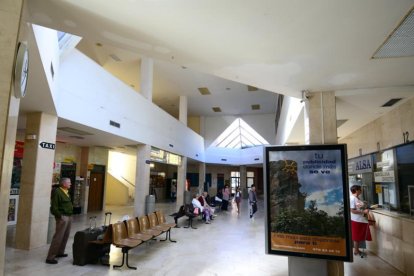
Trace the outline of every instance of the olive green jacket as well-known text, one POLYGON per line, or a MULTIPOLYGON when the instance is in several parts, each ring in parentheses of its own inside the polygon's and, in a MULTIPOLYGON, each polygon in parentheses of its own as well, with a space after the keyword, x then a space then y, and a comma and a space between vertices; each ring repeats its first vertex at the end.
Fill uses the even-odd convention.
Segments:
POLYGON ((69 196, 65 194, 65 193, 60 187, 55 189, 52 193, 51 204, 51 212, 56 218, 60 218, 62 215, 65 216, 71 216, 73 213, 73 206, 71 200, 69 196))

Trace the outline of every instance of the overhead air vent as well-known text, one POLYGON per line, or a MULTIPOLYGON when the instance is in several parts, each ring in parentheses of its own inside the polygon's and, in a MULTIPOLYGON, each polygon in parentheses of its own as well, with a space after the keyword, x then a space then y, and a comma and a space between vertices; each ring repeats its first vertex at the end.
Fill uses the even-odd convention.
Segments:
POLYGON ((201 95, 209 95, 211 94, 208 88, 204 87, 200 87, 202 88, 198 88, 199 91, 201 95))
POLYGON ((120 123, 110 120, 110 125, 115 127, 120 128, 120 123))
POLYGON ((397 27, 387 38, 377 51, 374 53, 373 58, 375 59, 380 58, 384 58, 405 57, 414 56, 414 8, 412 8, 397 27))
POLYGON ((260 110, 260 104, 253 104, 252 106, 251 104, 251 109, 254 110, 260 110))
POLYGON ((392 106, 402 99, 403 98, 393 98, 395 99, 391 99, 381 106, 382 107, 390 107, 392 106))
POLYGON ((88 133, 88 132, 76 129, 69 127, 58 127, 57 129, 61 131, 67 132, 79 135, 93 135, 92 133, 88 133))
POLYGON ((247 88, 248 86, 248 91, 253 92, 251 91, 256 91, 259 89, 256 87, 248 85, 247 88))
POLYGON ((219 107, 212 107, 212 110, 215 112, 221 112, 221 108, 219 107))

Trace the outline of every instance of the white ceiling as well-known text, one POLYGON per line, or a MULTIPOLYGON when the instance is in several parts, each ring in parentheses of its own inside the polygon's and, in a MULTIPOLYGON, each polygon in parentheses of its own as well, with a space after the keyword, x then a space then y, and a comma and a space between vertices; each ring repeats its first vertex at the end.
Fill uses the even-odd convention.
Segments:
MULTIPOLYGON (((188 97, 189 115, 215 116, 210 107, 220 106, 225 114, 251 114, 256 112, 275 113, 275 97, 272 92, 300 98, 302 90, 317 91, 335 91, 337 98, 337 117, 348 121, 338 128, 338 136, 343 137, 390 110, 380 106, 390 99, 400 97, 405 99, 414 96, 414 57, 379 59, 371 58, 414 5, 414 0, 313 0, 258 0, 254 1, 218 0, 201 1, 187 0, 92 0, 82 1, 33 0, 25 2, 29 8, 24 20, 84 37, 78 48, 127 83, 139 89, 139 61, 142 56, 155 58, 153 101, 175 117, 178 113, 178 99, 181 94, 188 97), (201 97, 197 87, 208 87, 213 95, 201 97), (246 85, 256 86, 261 90, 248 93, 246 85), (262 108, 258 111, 251 111, 251 104, 260 104, 262 108), (113 53, 122 61, 115 62, 111 57, 113 53)), ((303 131, 296 129, 288 142, 303 142, 303 131)))

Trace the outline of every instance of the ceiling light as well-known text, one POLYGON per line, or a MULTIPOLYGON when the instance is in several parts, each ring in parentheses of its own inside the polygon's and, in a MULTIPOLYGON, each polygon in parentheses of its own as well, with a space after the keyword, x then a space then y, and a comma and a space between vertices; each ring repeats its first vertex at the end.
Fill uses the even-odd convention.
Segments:
POLYGON ((412 8, 397 27, 387 38, 377 51, 374 53, 373 58, 382 58, 405 57, 414 56, 414 8, 412 8))
POLYGON ((102 47, 103 45, 101 43, 97 42, 95 45, 99 47, 102 47))
POLYGON ((256 91, 259 89, 256 87, 248 85, 247 88, 248 86, 248 91, 256 91))
POLYGON ((212 110, 215 112, 221 112, 221 108, 219 107, 212 107, 212 110))
POLYGON ((211 94, 208 88, 204 87, 200 87, 202 88, 198 88, 199 91, 201 95, 209 95, 211 94))
POLYGON ((118 62, 122 61, 121 60, 118 56, 114 54, 110 54, 109 56, 115 61, 118 62))

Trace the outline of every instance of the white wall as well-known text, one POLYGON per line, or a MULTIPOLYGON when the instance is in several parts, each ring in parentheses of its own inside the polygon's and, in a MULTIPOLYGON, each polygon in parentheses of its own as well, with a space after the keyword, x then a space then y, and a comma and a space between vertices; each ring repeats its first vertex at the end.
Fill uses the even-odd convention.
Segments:
POLYGON ((93 61, 75 49, 61 64, 59 83, 59 97, 57 103, 58 117, 73 121, 110 133, 162 149, 200 161, 204 161, 204 142, 202 137, 174 118, 154 104, 143 97, 121 81, 113 76, 93 61), (108 125, 110 120, 115 121, 121 124, 121 129, 108 125))
POLYGON ((283 102, 281 113, 276 136, 275 143, 277 145, 284 145, 288 139, 294 127, 298 120, 302 110, 304 106, 300 99, 285 96, 283 102))
POLYGON ((57 31, 55 30, 33 24, 32 26, 38 49, 40 55, 43 68, 52 96, 55 101, 57 88, 56 81, 58 77, 59 73, 60 58, 59 53, 59 46, 58 42, 57 31), (53 68, 54 74, 52 78, 51 70, 51 64, 53 64, 53 68))

